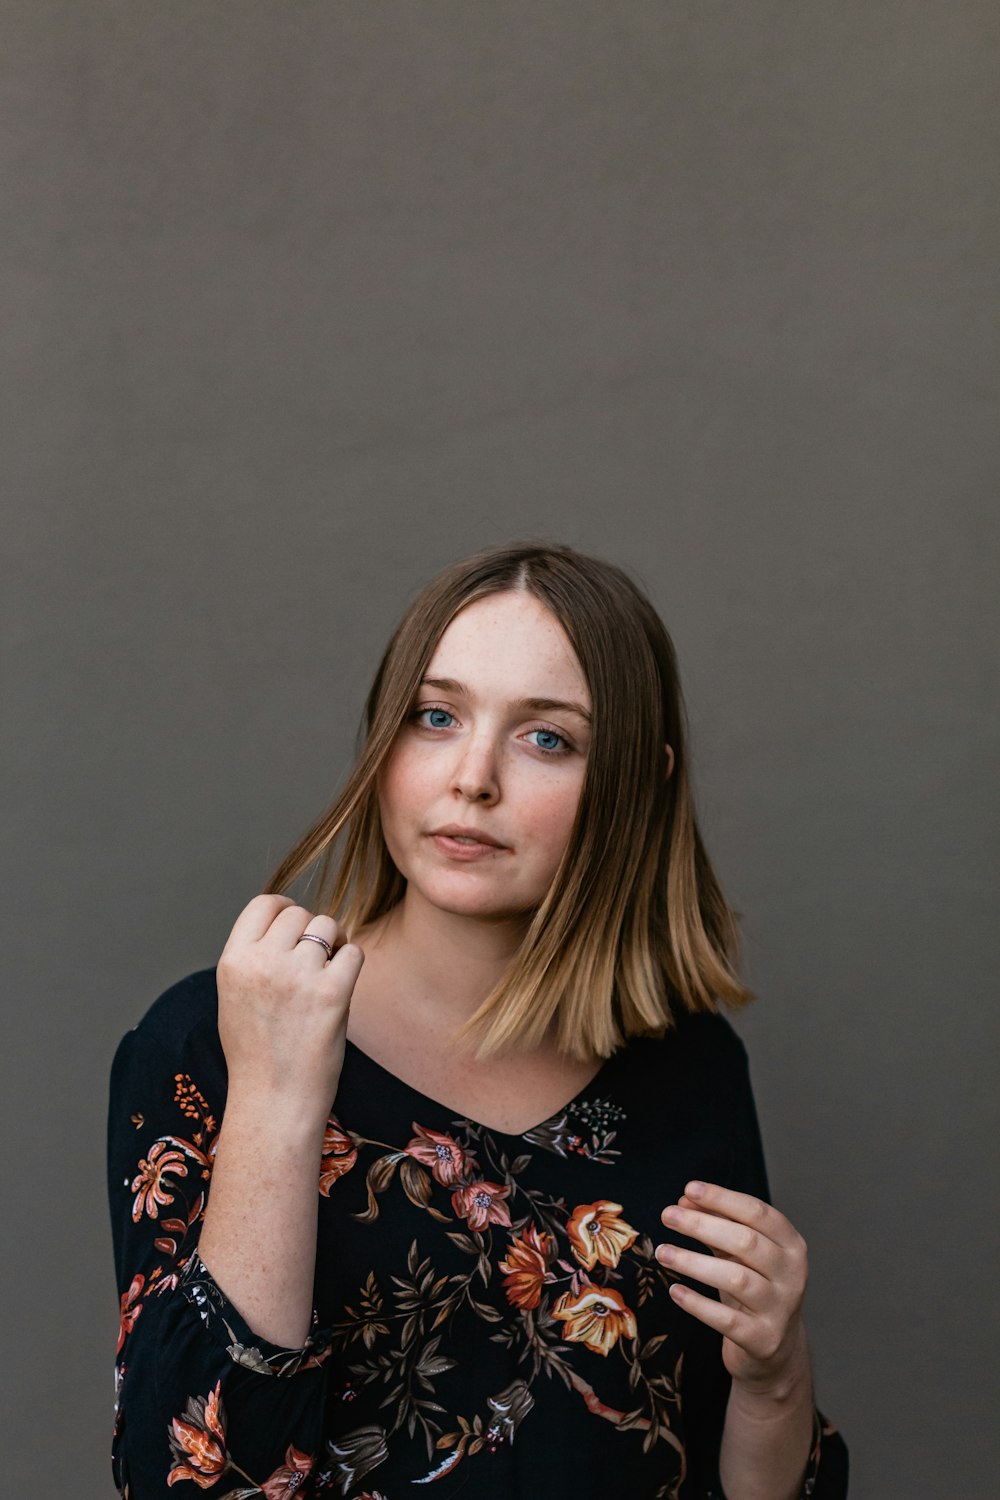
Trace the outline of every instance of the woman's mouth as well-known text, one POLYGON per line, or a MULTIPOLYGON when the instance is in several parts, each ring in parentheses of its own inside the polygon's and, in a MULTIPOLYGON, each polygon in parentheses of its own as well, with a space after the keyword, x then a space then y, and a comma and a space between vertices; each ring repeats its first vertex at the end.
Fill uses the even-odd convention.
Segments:
POLYGON ((450 858, 462 861, 468 861, 502 854, 510 851, 496 845, 481 843, 473 839, 458 835, 431 834, 431 839, 440 852, 450 858))

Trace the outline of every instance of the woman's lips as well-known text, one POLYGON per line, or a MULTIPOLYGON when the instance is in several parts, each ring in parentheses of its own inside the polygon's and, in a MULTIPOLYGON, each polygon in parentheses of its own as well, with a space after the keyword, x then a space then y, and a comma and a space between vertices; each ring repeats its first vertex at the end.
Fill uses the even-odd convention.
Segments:
POLYGON ((502 854, 509 851, 504 848, 487 844, 465 842, 447 835, 435 834, 430 836, 438 850, 448 857, 462 861, 469 861, 502 854))

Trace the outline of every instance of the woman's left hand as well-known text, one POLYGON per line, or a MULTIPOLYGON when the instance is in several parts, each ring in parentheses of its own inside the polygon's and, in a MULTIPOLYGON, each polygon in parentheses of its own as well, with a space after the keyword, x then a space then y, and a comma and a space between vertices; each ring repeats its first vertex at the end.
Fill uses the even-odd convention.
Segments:
POLYGON ((670 1293, 682 1308, 723 1334, 722 1356, 731 1377, 752 1393, 771 1394, 809 1367, 800 1312, 808 1277, 806 1242, 782 1213, 758 1198, 709 1183, 689 1182, 678 1202, 663 1209, 662 1222, 685 1237, 704 1243, 713 1253, 705 1254, 668 1244, 657 1245, 656 1255, 661 1264, 718 1290, 720 1302, 677 1282, 670 1286, 670 1293))

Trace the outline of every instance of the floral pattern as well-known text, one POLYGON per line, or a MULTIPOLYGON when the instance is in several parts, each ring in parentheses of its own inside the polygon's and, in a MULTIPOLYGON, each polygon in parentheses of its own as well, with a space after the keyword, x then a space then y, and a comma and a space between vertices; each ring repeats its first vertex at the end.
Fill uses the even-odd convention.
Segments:
POLYGON ((157 1218, 161 1207, 167 1206, 174 1201, 171 1182, 167 1174, 171 1173, 176 1177, 185 1177, 188 1170, 183 1150, 171 1149, 167 1140, 157 1140, 149 1151, 149 1158, 140 1160, 138 1164, 138 1172, 132 1184, 132 1190, 136 1195, 133 1207, 133 1220, 138 1222, 144 1210, 150 1218, 157 1218))
POLYGON ((174 1462, 166 1479, 169 1487, 181 1480, 191 1480, 200 1488, 213 1487, 228 1466, 225 1425, 221 1399, 221 1380, 206 1397, 189 1397, 184 1415, 172 1418, 169 1441, 174 1462))
MULTIPOLYGON (((472 1494, 493 1494, 482 1466, 516 1443, 523 1424, 545 1423, 544 1406, 553 1380, 579 1402, 581 1421, 619 1432, 622 1486, 654 1500, 711 1500, 712 1489, 687 1487, 683 1316, 666 1293, 673 1278, 652 1253, 663 1229, 626 1192, 565 1196, 536 1172, 536 1158, 586 1164, 591 1189, 623 1159, 618 1135, 629 1114, 617 1099, 581 1097, 551 1119, 515 1139, 468 1120, 413 1119, 397 1140, 380 1141, 332 1111, 324 1132, 317 1187, 322 1209, 359 1226, 344 1243, 384 1247, 322 1324, 318 1314, 302 1349, 279 1349, 251 1333, 196 1253, 221 1116, 192 1076, 177 1072, 172 1079, 173 1122, 149 1096, 123 1099, 122 1130, 134 1141, 127 1216, 146 1248, 144 1260, 127 1264, 128 1283, 121 1295, 117 1357, 116 1446, 129 1405, 130 1348, 151 1297, 189 1307, 224 1362, 221 1372, 180 1396, 165 1425, 161 1478, 165 1490, 186 1485, 235 1500, 325 1496, 342 1500, 398 1500, 410 1483, 449 1483, 459 1469, 472 1494), (226 1369, 248 1379, 308 1380, 310 1421, 275 1433, 264 1462, 259 1433, 229 1410, 244 1389, 226 1369), (463 1350, 493 1347, 508 1377, 482 1393, 464 1378, 463 1350), (405 1490, 370 1486, 405 1443, 413 1467, 405 1490), (384 1249, 398 1243, 402 1223, 408 1226, 403 1262, 390 1271, 384 1249), (139 1134, 149 1120, 167 1126, 150 1142, 139 1134), (647 1478, 632 1482, 628 1443, 647 1478)), ((839 1500, 840 1490, 816 1488, 824 1446, 840 1439, 819 1421, 804 1494, 839 1500)), ((123 1496, 129 1494, 127 1464, 116 1470, 123 1496)))

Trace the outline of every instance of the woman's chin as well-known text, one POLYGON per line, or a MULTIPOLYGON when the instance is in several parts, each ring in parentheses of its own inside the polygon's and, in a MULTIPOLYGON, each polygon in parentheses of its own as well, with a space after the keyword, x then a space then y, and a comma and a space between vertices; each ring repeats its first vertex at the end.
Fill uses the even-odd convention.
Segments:
MULTIPOLYGON (((449 879, 422 882, 419 888, 419 897, 422 902, 449 914, 487 921, 503 921, 524 918, 527 912, 535 908, 522 901, 512 900, 510 890, 487 889, 485 882, 478 883, 480 888, 474 889, 470 881, 449 879)), ((411 878, 407 887, 411 897, 418 892, 411 878)))

